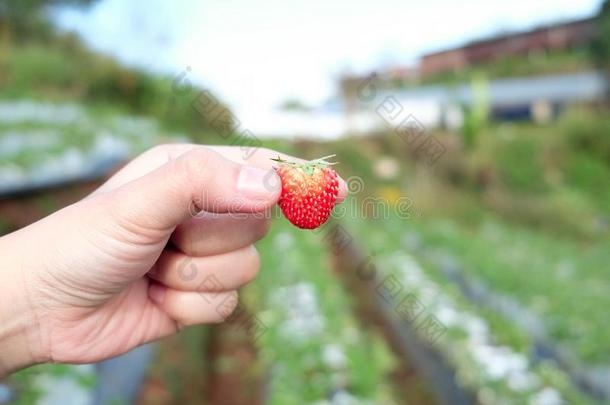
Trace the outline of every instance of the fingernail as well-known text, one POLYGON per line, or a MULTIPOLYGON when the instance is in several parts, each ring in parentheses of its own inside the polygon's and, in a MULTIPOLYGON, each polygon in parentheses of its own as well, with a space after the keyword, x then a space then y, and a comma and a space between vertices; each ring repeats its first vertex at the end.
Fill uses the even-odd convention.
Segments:
POLYGON ((166 293, 167 289, 166 287, 159 284, 154 284, 150 286, 149 291, 149 296, 151 300, 160 305, 163 303, 166 293))
POLYGON ((281 184, 278 176, 272 169, 268 170, 265 170, 250 166, 242 166, 238 179, 237 187, 238 191, 249 197, 254 198, 266 197, 271 193, 279 191, 281 184))

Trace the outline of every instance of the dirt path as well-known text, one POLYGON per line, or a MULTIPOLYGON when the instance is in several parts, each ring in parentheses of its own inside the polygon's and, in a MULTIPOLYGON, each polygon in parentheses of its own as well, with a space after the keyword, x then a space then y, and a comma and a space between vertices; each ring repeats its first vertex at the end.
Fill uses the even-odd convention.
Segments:
POLYGON ((207 359, 205 350, 209 339, 209 328, 202 326, 188 328, 173 336, 165 338, 157 344, 157 353, 155 358, 152 362, 145 381, 141 389, 137 404, 142 405, 157 405, 176 404, 185 405, 206 404, 207 359))
POLYGON ((364 328, 372 329, 383 337, 399 362, 389 377, 394 392, 394 396, 398 403, 427 405, 436 404, 469 405, 475 403, 468 393, 463 392, 455 382, 453 371, 449 369, 437 353, 419 339, 415 333, 404 323, 397 322, 391 314, 391 310, 379 296, 377 289, 379 281, 374 275, 374 267, 363 268, 363 263, 367 263, 366 256, 353 239, 349 244, 334 252, 334 268, 339 278, 354 298, 354 310, 364 328))
POLYGON ((240 306, 235 314, 225 323, 211 327, 207 350, 207 356, 209 360, 206 385, 208 403, 215 405, 262 405, 264 396, 264 381, 257 357, 257 352, 251 332, 252 325, 248 313, 240 306))

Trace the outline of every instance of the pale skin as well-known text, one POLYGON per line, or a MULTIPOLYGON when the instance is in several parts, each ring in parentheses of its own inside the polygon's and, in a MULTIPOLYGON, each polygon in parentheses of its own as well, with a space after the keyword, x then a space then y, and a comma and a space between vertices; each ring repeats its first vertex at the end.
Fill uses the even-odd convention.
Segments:
MULTIPOLYGON (((222 322, 237 303, 236 291, 255 277, 260 268, 260 260, 253 244, 268 232, 269 216, 263 214, 276 204, 281 192, 280 180, 272 169, 277 152, 266 149, 258 149, 245 158, 243 149, 236 147, 208 147, 196 145, 175 144, 155 147, 133 160, 89 196, 25 228, 0 238, 0 377, 22 368, 41 363, 92 363, 124 353, 140 345, 177 332, 180 328, 191 325, 222 322), (217 310, 218 302, 224 302, 223 311, 217 310), (215 283, 206 283, 212 275, 215 283)), ((347 193, 345 182, 340 180, 339 202, 347 193)))

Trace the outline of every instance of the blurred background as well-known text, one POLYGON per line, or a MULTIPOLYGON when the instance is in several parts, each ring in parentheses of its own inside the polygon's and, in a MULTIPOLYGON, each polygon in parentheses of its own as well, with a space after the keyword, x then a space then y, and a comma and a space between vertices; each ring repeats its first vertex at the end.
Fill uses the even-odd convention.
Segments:
POLYGON ((101 364, 76 366, 47 365, 30 368, 0 382, 0 403, 33 404, 525 404, 541 405, 610 403, 610 263, 610 2, 597 0, 485 1, 457 2, 433 0, 411 4, 398 0, 310 2, 58 0, 0 0, 0 234, 11 232, 87 195, 127 160, 157 143, 178 142, 237 145, 248 158, 262 145, 310 159, 336 153, 337 170, 347 180, 352 194, 322 229, 310 232, 296 230, 278 215, 268 237, 258 244, 263 268, 257 280, 242 291, 238 311, 223 325, 189 328, 178 335, 101 364))

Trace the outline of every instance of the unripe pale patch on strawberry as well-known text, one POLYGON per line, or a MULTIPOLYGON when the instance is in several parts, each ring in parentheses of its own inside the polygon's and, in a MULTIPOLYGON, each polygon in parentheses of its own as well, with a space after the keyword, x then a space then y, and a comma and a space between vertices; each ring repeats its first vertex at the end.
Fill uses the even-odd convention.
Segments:
POLYGON ((279 157, 271 160, 280 163, 276 170, 281 179, 282 185, 282 191, 278 203, 284 215, 294 225, 303 229, 315 229, 327 221, 335 205, 338 196, 339 188, 338 176, 331 166, 335 164, 326 160, 336 155, 331 155, 303 163, 289 162, 279 157))

